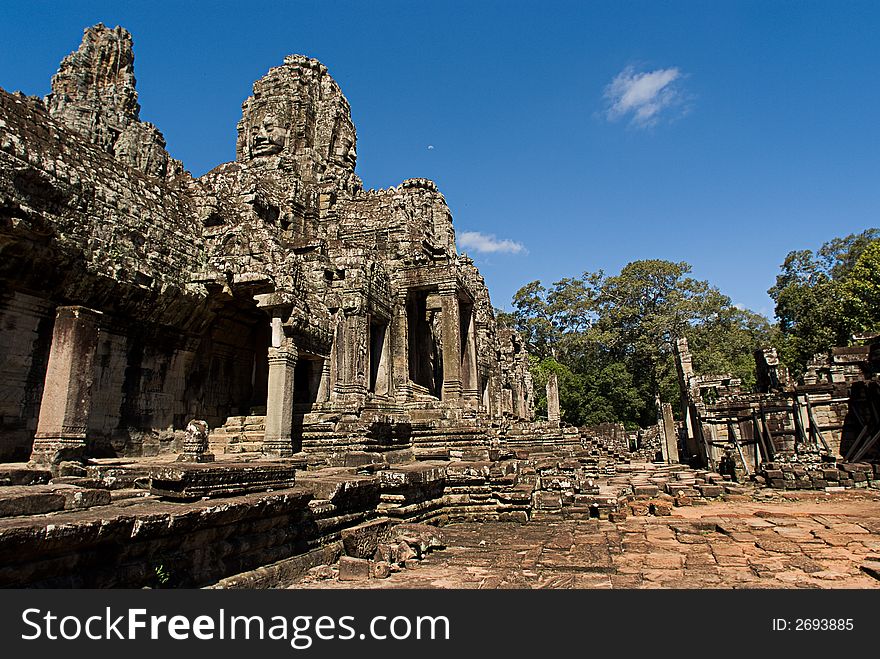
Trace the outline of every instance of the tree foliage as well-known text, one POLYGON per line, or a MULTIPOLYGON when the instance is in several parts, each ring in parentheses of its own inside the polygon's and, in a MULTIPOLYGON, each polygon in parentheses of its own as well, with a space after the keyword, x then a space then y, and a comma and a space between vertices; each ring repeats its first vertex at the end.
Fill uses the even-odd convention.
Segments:
POLYGON ((853 333, 878 330, 878 299, 876 295, 878 255, 877 241, 880 236, 878 229, 869 229, 864 232, 834 239, 824 244, 815 252, 809 250, 791 251, 783 263, 775 284, 768 292, 775 302, 779 331, 776 340, 781 359, 796 377, 803 374, 810 359, 817 353, 826 351, 835 346, 849 344, 853 333))
POLYGON ((752 351, 769 340, 770 328, 765 318, 733 307, 729 299, 707 283, 690 277, 690 265, 660 260, 645 260, 628 263, 617 276, 607 276, 602 272, 586 272, 579 277, 562 279, 548 288, 535 280, 522 288, 514 295, 512 319, 535 359, 533 370, 541 409, 543 385, 550 370, 558 374, 563 421, 578 425, 620 420, 630 426, 652 424, 656 418, 654 399, 658 392, 668 401, 678 396, 673 357, 675 339, 685 335, 691 340, 696 366, 713 371, 732 372, 748 381, 754 382, 752 351))

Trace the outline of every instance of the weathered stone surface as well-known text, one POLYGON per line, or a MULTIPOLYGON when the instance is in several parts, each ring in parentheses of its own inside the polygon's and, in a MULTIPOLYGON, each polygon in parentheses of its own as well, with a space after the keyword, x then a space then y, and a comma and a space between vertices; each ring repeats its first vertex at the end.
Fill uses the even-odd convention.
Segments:
POLYGON ((227 463, 207 467, 199 465, 178 462, 172 465, 156 468, 151 472, 150 491, 155 495, 173 499, 190 499, 200 497, 225 496, 260 491, 284 489, 293 487, 295 483, 295 467, 283 464, 261 463, 227 463))
POLYGON ((315 498, 329 501, 341 511, 357 509, 375 508, 378 504, 380 499, 380 486, 378 477, 356 475, 343 470, 324 469, 315 471, 300 472, 297 477, 298 485, 305 490, 313 494, 315 498))
POLYGON ((357 558, 372 559, 376 553, 381 539, 387 535, 389 528, 389 519, 378 519, 345 529, 340 533, 346 555, 357 558))
MULTIPOLYGON (((3 364, 0 376, 15 384, 0 418, 11 434, 0 434, 0 456, 17 454, 54 464, 98 448, 105 455, 142 456, 182 452, 182 461, 205 462, 212 453, 258 453, 282 459, 303 451, 315 461, 353 466, 392 464, 430 454, 485 460, 490 450, 486 421, 505 419, 530 433, 534 396, 523 342, 513 331, 498 329, 486 286, 472 260, 457 252, 450 210, 433 181, 412 178, 386 190, 365 190, 356 173, 356 134, 348 102, 324 65, 307 57, 291 54, 254 84, 254 94, 243 104, 234 163, 221 164, 196 181, 167 155, 159 129, 139 119, 132 37, 126 30, 98 25, 86 30, 80 48, 63 60, 46 101, 0 92, 0 203, 4 258, 0 266, 0 346, 14 348, 16 358, 3 364), (195 417, 207 425, 210 450, 205 446, 204 428, 187 434, 185 420, 195 417), (36 449, 31 446, 39 415, 44 415, 36 449)), ((431 473, 397 471, 391 479, 413 485, 431 473)))
POLYGON ((10 464, 6 465, 0 464, 0 487, 14 485, 32 485, 48 483, 52 477, 51 471, 47 469, 38 469, 20 465, 10 464))
POLYGON ((207 452, 209 444, 209 437, 208 426, 206 422, 201 420, 191 420, 187 425, 186 432, 183 444, 183 453, 178 457, 178 461, 184 462, 207 463, 214 461, 214 455, 207 452))
POLYGON ((346 556, 342 556, 339 561, 338 565, 339 569, 338 577, 340 581, 356 581, 371 579, 373 570, 371 561, 363 559, 346 556))
POLYGON ((0 489, 0 517, 31 515, 37 515, 65 509, 65 496, 51 488, 39 487, 11 486, 0 489))
POLYGON ((392 539, 404 542, 414 548, 418 548, 419 555, 424 554, 431 550, 444 547, 445 543, 442 530, 434 526, 423 524, 411 524, 405 523, 394 526, 391 531, 391 535, 392 539))

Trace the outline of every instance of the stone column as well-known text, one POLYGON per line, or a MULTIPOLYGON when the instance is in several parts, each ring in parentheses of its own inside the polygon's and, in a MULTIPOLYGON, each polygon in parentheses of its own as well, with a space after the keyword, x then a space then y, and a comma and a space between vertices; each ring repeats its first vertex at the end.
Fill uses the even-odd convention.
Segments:
POLYGON ((676 428, 673 415, 672 403, 662 403, 662 426, 664 439, 666 450, 666 457, 669 464, 680 463, 676 428))
POLYGON ((49 358, 38 423, 31 459, 34 463, 55 464, 65 460, 83 460, 86 447, 86 435, 91 407, 91 391, 94 378, 94 365, 100 330, 101 312, 78 306, 68 306, 57 309, 49 358))
POLYGON ((330 397, 330 392, 332 387, 331 382, 331 358, 322 359, 322 365, 320 373, 320 381, 318 389, 317 400, 318 403, 326 403, 330 397))
POLYGON ((294 375, 298 354, 295 347, 286 338, 279 347, 270 347, 268 353, 269 370, 268 381, 267 406, 265 420, 265 433, 262 453, 266 457, 289 457, 300 450, 300 447, 294 447, 292 434, 294 398, 294 375))
POLYGON ((547 407, 548 421, 558 426, 561 420, 558 384, 557 373, 550 373, 546 387, 547 407))
POLYGON ((470 311, 461 320, 466 321, 467 327, 465 344, 461 347, 462 355, 461 364, 462 394, 467 406, 476 409, 480 406, 479 374, 478 370, 476 340, 476 325, 475 320, 476 310, 475 306, 470 306, 470 311))
POLYGON ((342 348, 342 362, 339 366, 339 381, 336 386, 338 391, 341 395, 340 403, 350 409, 363 405, 367 391, 369 364, 369 324, 367 314, 346 314, 344 318, 344 342, 342 348))
POLYGON ((440 290, 442 310, 443 374, 442 400, 447 401, 459 400, 462 392, 461 371, 461 335, 459 302, 456 290, 440 290))
POLYGON ((397 295, 391 321, 391 349, 392 385, 394 395, 399 402, 406 402, 411 396, 409 369, 409 353, 407 295, 405 291, 397 295))

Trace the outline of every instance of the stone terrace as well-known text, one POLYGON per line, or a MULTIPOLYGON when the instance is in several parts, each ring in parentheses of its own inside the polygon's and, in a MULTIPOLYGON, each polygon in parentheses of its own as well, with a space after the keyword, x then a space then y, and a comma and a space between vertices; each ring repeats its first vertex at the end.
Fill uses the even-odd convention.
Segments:
MULTIPOLYGON (((746 503, 717 501, 698 506, 677 508, 674 517, 631 517, 619 523, 602 520, 571 521, 540 519, 522 525, 502 522, 450 524, 442 529, 447 549, 428 555, 420 563, 383 579, 363 580, 357 586, 370 588, 880 588, 880 494, 873 492, 764 494, 761 499, 746 503)), ((354 584, 332 578, 333 574, 324 571, 325 580, 309 579, 288 585, 292 588, 346 588, 354 584)))

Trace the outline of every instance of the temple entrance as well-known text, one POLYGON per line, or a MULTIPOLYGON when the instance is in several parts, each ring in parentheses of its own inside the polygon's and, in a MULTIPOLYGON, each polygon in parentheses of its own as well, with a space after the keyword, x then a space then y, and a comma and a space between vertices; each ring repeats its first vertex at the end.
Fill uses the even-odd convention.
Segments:
POLYGON ((370 363, 369 376, 369 392, 379 395, 387 395, 389 391, 389 376, 388 341, 389 337, 387 321, 375 318, 371 318, 369 326, 370 332, 370 348, 369 359, 370 363))
POLYGON ((294 411, 302 413, 309 412, 318 400, 319 391, 324 360, 318 356, 306 353, 300 353, 294 371, 294 411))
POLYGON ((254 327, 251 334, 251 342, 253 353, 253 366, 251 376, 251 392, 250 399, 247 405, 247 413, 264 413, 267 401, 268 381, 268 349, 271 338, 271 330, 264 317, 254 327))
MULTIPOLYGON (((198 342, 191 364, 185 372, 186 390, 180 416, 175 419, 175 427, 185 427, 188 418, 202 418, 213 428, 223 424, 228 417, 265 414, 268 382, 268 351, 271 335, 268 316, 242 301, 237 300, 220 311, 205 336, 198 342)), ((143 423, 131 421, 143 406, 142 400, 148 388, 146 381, 150 376, 153 358, 150 346, 139 341, 136 334, 130 333, 128 351, 122 426, 140 427, 143 423)))
POLYGON ((430 395, 440 398, 443 383, 442 332, 442 316, 440 298, 436 291, 418 290, 411 292, 407 302, 407 312, 409 351, 409 374, 413 383, 425 388, 430 395))

